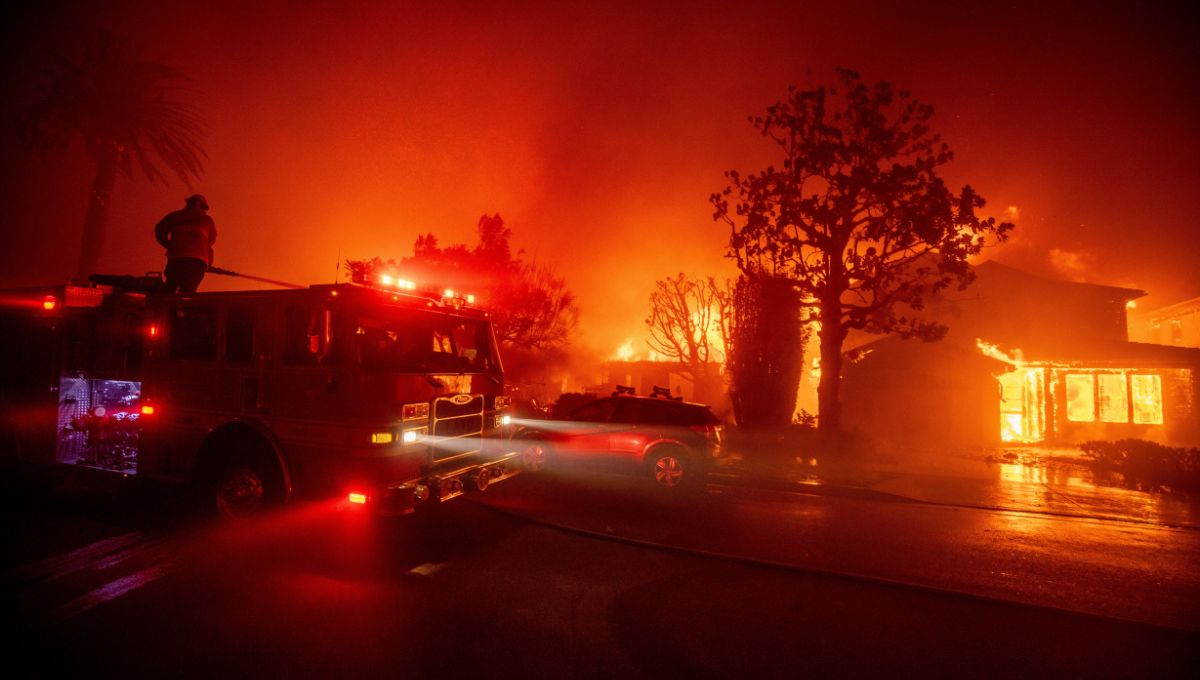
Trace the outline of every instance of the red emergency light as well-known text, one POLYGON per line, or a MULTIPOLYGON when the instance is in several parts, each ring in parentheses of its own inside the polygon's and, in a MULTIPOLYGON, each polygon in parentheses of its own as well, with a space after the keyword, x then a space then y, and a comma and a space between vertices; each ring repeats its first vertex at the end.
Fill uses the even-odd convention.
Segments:
POLYGON ((356 504, 363 505, 367 503, 368 497, 366 494, 357 492, 351 492, 348 496, 348 502, 352 504, 356 504))
MULTIPOLYGON (((417 282, 411 279, 407 279, 392 273, 380 273, 378 274, 359 274, 354 277, 354 282, 381 290, 403 293, 410 293, 426 297, 438 298, 437 289, 431 286, 422 287, 419 291, 417 282)), ((452 305, 458 309, 465 305, 474 305, 477 297, 472 294, 464 294, 449 288, 444 288, 440 297, 442 303, 452 305)), ((394 295, 392 301, 399 301, 398 296, 394 295)))
POLYGON ((155 407, 151 405, 143 405, 140 409, 141 414, 147 416, 155 414, 155 407))
POLYGON ((53 311, 57 306, 58 302, 56 297, 52 295, 48 295, 43 298, 42 303, 42 308, 47 311, 53 311))

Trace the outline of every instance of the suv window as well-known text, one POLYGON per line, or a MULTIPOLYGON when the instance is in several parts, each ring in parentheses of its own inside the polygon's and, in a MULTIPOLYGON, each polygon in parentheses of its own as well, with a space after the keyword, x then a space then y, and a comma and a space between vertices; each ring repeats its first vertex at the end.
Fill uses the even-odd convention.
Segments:
POLYGON ((660 402, 641 399, 626 399, 618 402, 616 422, 639 424, 653 424, 672 423, 677 420, 672 415, 667 404, 660 402))
POLYGON ((589 422, 609 422, 612 418, 615 407, 614 401, 609 399, 595 401, 584 406, 571 413, 570 420, 589 422))
POLYGON ((717 424, 719 419, 712 415, 707 407, 664 400, 642 399, 626 399, 619 402, 616 417, 617 422, 637 424, 655 424, 697 426, 717 424))

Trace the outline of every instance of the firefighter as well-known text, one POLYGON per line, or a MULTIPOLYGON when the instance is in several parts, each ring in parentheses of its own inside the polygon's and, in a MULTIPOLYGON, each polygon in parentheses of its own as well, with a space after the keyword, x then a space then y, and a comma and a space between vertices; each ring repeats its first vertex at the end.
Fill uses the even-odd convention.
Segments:
POLYGON ((165 292, 188 294, 195 292, 212 262, 216 231, 214 221, 206 214, 209 206, 203 195, 195 194, 185 199, 185 208, 167 214, 155 227, 155 239, 166 249, 167 263, 165 270, 165 292))

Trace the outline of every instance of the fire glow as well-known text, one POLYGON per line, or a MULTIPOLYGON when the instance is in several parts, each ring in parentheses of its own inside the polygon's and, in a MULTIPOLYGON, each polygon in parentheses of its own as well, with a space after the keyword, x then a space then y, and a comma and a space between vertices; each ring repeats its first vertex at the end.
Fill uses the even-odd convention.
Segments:
POLYGON ((997 376, 1000 388, 1000 437, 1003 442, 1030 443, 1045 441, 1057 430, 1091 424, 1108 425, 1160 426, 1164 424, 1161 375, 1148 369, 1128 368, 1087 368, 1063 362, 1028 362, 1019 348, 1006 353, 996 345, 977 338, 976 343, 982 354, 1007 364, 1012 368, 997 376))

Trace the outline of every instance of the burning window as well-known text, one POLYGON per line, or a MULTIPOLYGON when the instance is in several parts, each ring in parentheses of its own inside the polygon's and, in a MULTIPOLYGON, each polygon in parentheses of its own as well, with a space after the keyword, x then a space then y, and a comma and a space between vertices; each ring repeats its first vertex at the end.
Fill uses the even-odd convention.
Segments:
POLYGON ((998 376, 1001 389, 1001 437, 1002 441, 1023 442, 1032 442, 1041 441, 1045 436, 1044 420, 1042 416, 1044 412, 1044 370, 1040 368, 1020 368, 998 376))
POLYGON ((1100 422, 1123 423, 1129 421, 1128 392, 1127 383, 1125 374, 1116 374, 1105 373, 1097 375, 1099 403, 1099 418, 1100 422))
POLYGON ((1067 400, 1067 419, 1076 422, 1090 422, 1095 420, 1095 388, 1094 377, 1089 374, 1066 374, 1065 381, 1067 400))
POLYGON ((1163 424, 1161 376, 1154 374, 1135 374, 1130 377, 1133 408, 1133 422, 1140 424, 1163 424))
POLYGON ((1090 422, 1150 424, 1163 424, 1161 376, 1154 374, 1123 373, 1067 374, 1065 380, 1067 403, 1067 419, 1076 422, 1090 422))

